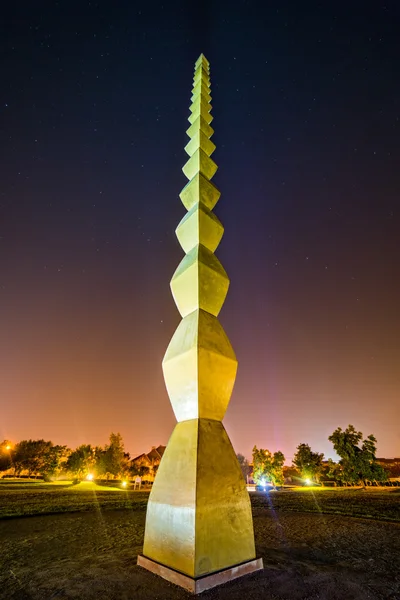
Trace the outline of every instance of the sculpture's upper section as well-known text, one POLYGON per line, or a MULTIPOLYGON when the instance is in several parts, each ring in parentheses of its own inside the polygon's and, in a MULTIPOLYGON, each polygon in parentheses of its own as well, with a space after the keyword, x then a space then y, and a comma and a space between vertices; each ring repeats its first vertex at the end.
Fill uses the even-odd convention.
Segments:
POLYGON ((220 192, 211 181, 218 167, 211 157, 216 147, 210 139, 214 132, 212 126, 209 61, 201 54, 195 65, 190 110, 188 134, 190 140, 184 149, 190 157, 182 169, 189 181, 180 194, 182 202, 188 211, 176 228, 176 235, 186 255, 178 266, 171 280, 171 290, 178 309, 183 319, 172 339, 163 360, 164 377, 175 414, 179 421, 196 418, 222 420, 229 402, 235 379, 237 363, 233 349, 217 318, 225 300, 229 285, 229 279, 222 265, 214 253, 220 242, 224 231, 222 224, 212 211, 220 196, 220 192))
POLYGON ((181 192, 180 197, 185 207, 190 211, 196 203, 200 203, 203 208, 212 210, 220 197, 220 193, 210 181, 217 169, 217 165, 210 157, 215 149, 215 145, 210 139, 214 132, 210 124, 213 119, 210 113, 212 107, 210 103, 211 98, 210 89, 209 62, 202 54, 195 64, 195 74, 193 79, 191 114, 188 119, 191 124, 186 133, 190 139, 185 149, 190 158, 184 166, 183 171, 190 181, 181 192))
POLYGON ((224 302, 229 286, 229 279, 219 260, 213 255, 222 237, 224 229, 218 218, 211 212, 219 198, 220 193, 210 181, 218 167, 210 157, 216 146, 210 139, 214 130, 209 126, 212 120, 210 86, 209 61, 201 54, 195 65, 189 121, 191 125, 187 132, 190 139, 185 149, 190 158, 183 167, 183 171, 189 181, 180 194, 182 201, 189 212, 178 225, 176 235, 187 256, 182 260, 171 281, 171 288, 177 306, 183 318, 198 308, 217 316, 224 302))

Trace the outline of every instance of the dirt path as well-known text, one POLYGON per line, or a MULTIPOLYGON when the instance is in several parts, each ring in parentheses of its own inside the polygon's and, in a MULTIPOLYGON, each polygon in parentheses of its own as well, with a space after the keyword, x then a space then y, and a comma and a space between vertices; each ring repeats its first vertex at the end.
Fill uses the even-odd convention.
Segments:
MULTIPOLYGON (((145 511, 106 511, 108 512, 64 514, 16 519, 0 521, 0 598, 6 600, 50 600, 54 599, 105 600, 187 600, 190 595, 136 566, 136 556, 142 549, 145 511)), ((264 571, 200 595, 203 600, 318 600, 364 600, 371 599, 400 600, 400 525, 338 516, 297 513, 278 513, 255 509, 254 520, 258 555, 264 558, 264 571)))

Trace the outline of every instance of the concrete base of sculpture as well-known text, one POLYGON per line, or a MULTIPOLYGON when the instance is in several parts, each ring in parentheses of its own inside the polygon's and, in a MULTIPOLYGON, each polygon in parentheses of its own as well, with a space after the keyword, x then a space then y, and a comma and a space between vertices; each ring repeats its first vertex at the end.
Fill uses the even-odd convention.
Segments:
POLYGON ((199 594, 205 591, 231 581, 238 578, 263 569, 263 562, 261 558, 246 562, 215 573, 194 579, 190 577, 147 558, 148 557, 138 555, 137 564, 142 567, 176 585, 181 587, 194 594, 199 594))

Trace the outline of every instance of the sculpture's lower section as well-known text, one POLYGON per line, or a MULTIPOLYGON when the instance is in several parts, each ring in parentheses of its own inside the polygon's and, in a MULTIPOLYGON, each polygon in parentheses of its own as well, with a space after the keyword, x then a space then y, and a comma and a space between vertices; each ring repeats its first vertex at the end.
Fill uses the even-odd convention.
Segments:
POLYGON ((191 578, 178 572, 157 563, 143 556, 138 556, 137 564, 157 575, 161 576, 168 581, 183 588, 192 593, 197 594, 241 577, 263 569, 263 563, 262 559, 256 559, 219 572, 204 576, 197 579, 191 578))
POLYGON ((255 559, 254 537, 250 501, 243 476, 231 443, 221 422, 207 419, 195 419, 177 423, 161 462, 148 503, 143 553, 145 557, 195 579, 199 577, 227 569, 255 559))

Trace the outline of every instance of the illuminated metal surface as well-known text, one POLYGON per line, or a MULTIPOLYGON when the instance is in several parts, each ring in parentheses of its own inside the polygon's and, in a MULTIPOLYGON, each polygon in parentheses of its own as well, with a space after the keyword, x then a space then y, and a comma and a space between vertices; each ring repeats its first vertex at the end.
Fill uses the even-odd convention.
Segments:
POLYGON ((182 319, 169 345, 163 360, 164 378, 177 423, 160 464, 148 504, 143 552, 145 557, 196 579, 255 559, 254 537, 250 502, 244 479, 234 451, 222 423, 234 385, 237 368, 237 359, 228 338, 217 318, 229 288, 228 276, 214 253, 223 235, 223 227, 212 211, 221 194, 210 181, 218 167, 210 157, 216 148, 212 141, 209 64, 202 54, 195 64, 188 133, 190 140, 185 149, 190 158, 182 169, 189 181, 179 196, 188 212, 178 225, 176 233, 185 254, 171 281, 171 290, 182 319))

